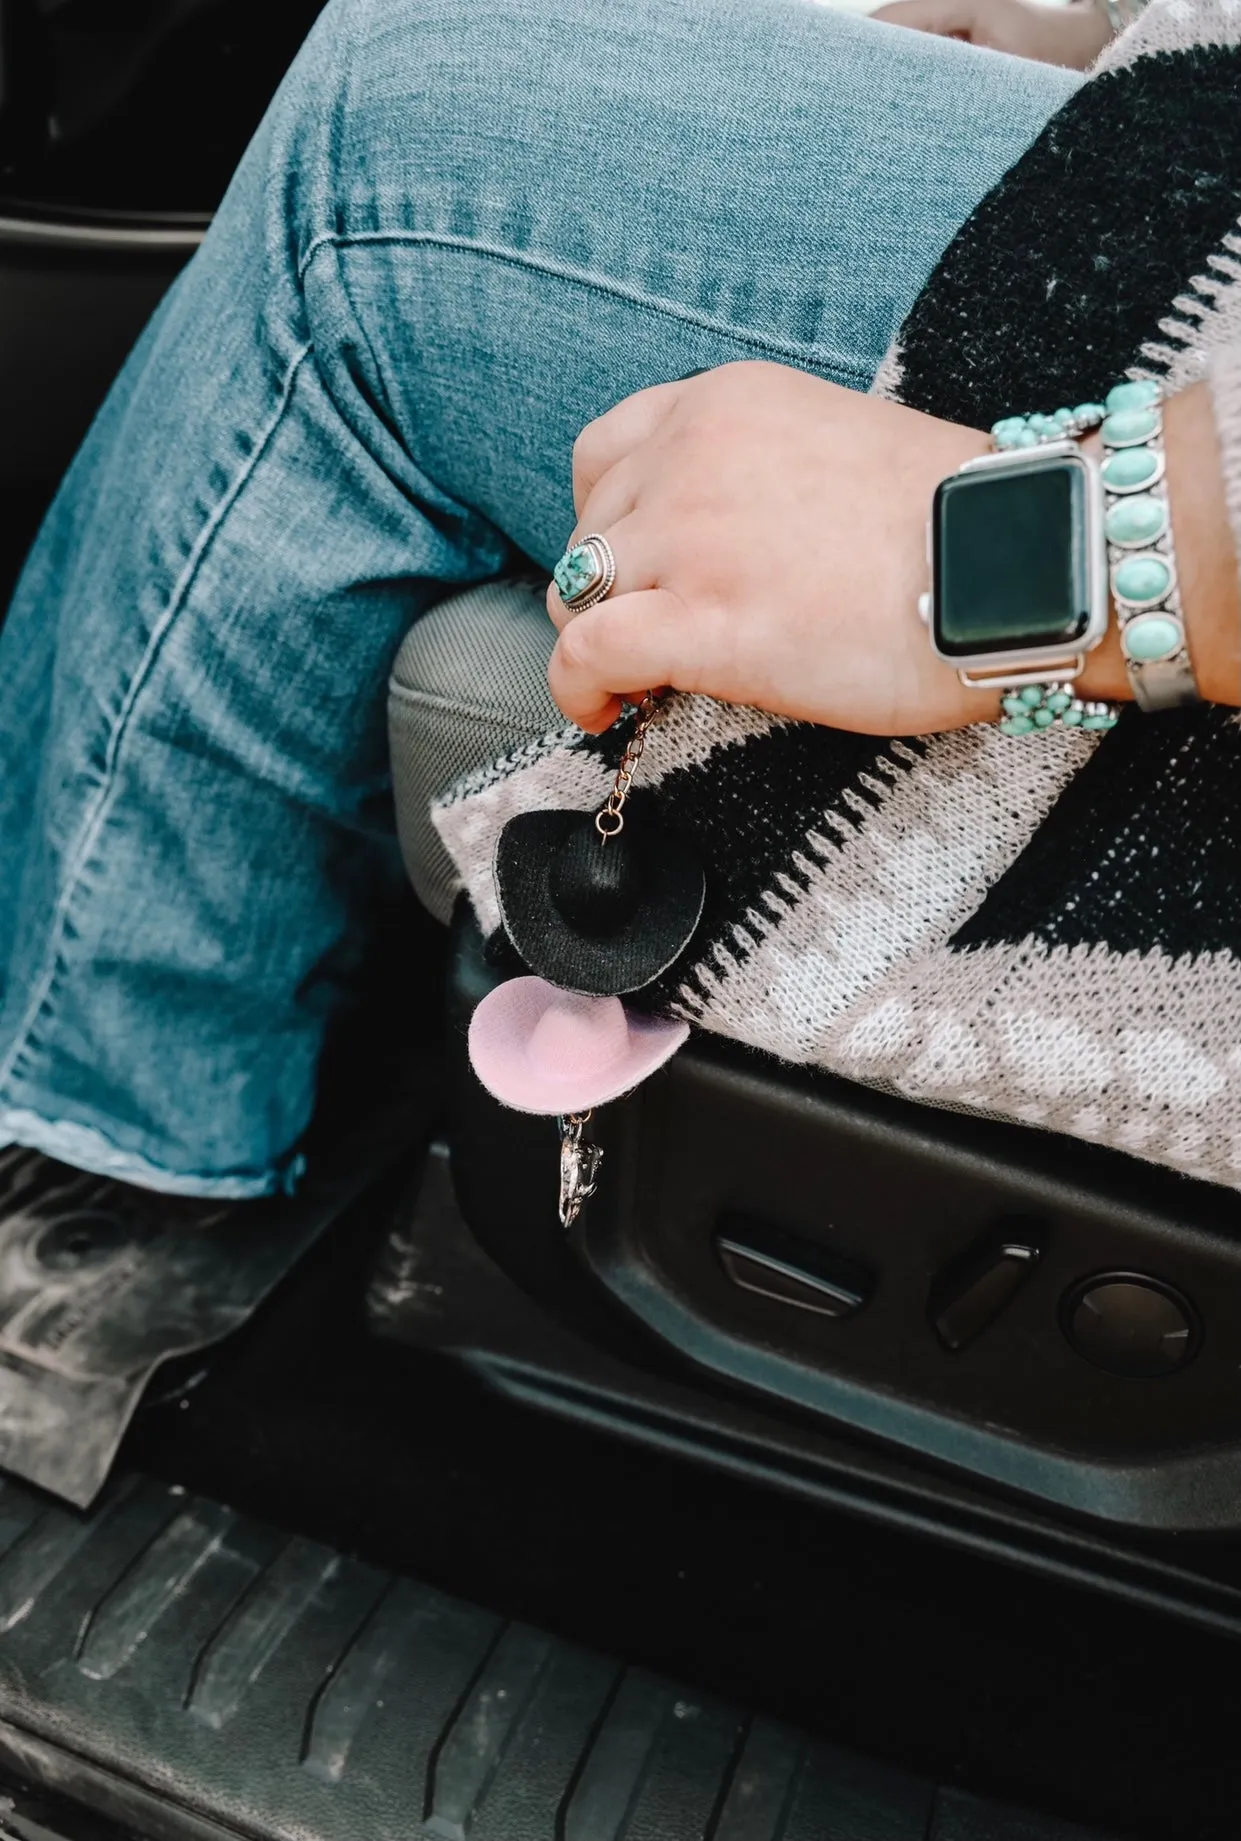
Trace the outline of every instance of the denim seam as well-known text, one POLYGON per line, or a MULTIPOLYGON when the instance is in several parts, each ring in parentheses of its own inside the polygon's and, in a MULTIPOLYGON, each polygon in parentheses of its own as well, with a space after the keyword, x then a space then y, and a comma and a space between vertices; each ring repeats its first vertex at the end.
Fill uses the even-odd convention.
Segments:
POLYGON ((617 279, 581 270, 566 264, 474 239, 435 232, 397 231, 342 233, 324 232, 310 242, 299 263, 299 281, 303 280, 311 264, 321 249, 387 244, 410 244, 460 251, 546 275, 617 298, 648 313, 676 320, 756 349, 814 363, 838 376, 848 376, 869 385, 873 371, 855 362, 825 353, 824 349, 766 335, 694 312, 680 303, 649 295, 617 279))
POLYGON ((115 787, 118 763, 140 696, 177 617, 184 606, 211 543, 270 444, 285 415, 300 367, 313 348, 308 341, 293 354, 272 416, 234 482, 202 529, 162 616, 158 620, 120 708, 106 749, 103 773, 95 798, 87 807, 75 850, 67 865, 63 889, 51 919, 45 964, 0 1070, 0 1089, 9 1081, 32 1042, 33 1031, 52 996, 61 966, 64 932, 84 872, 108 816, 115 787))

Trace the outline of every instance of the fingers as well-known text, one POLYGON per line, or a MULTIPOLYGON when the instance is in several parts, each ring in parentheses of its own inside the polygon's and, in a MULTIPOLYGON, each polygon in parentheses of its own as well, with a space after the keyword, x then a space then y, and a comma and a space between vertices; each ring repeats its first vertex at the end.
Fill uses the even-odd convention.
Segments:
POLYGON ((575 507, 579 514, 602 477, 655 432, 671 407, 682 387, 679 381, 649 387, 624 399, 612 409, 586 426, 575 443, 573 454, 573 490, 575 507))
POLYGON ((636 701, 649 689, 669 686, 692 691, 704 639, 701 620, 695 622, 695 641, 691 645, 685 604, 669 589, 650 588, 608 599, 564 626, 549 664, 548 679, 553 699, 570 719, 591 732, 600 732, 620 715, 621 700, 636 701))

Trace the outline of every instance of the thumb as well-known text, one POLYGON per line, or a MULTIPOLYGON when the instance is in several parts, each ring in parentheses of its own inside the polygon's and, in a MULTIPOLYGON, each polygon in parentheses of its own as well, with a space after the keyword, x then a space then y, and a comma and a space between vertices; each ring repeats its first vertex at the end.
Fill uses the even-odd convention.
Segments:
POLYGON ((678 595, 657 587, 608 599, 575 617, 561 631, 547 670, 552 698, 566 715, 586 731, 598 733, 611 724, 621 712, 622 699, 637 702, 649 687, 696 689, 703 639, 699 624, 691 621, 678 595))

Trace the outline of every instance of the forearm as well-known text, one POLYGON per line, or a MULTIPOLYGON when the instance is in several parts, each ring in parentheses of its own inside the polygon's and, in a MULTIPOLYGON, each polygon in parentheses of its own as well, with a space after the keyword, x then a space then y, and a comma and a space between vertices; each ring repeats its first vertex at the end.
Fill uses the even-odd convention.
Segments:
POLYGON ((1049 6, 1038 0, 891 0, 871 14, 875 20, 963 40, 1002 53, 1080 70, 1090 67, 1113 35, 1106 10, 1094 0, 1074 0, 1067 6, 1049 6))
POLYGON ((1094 0, 1075 0, 1061 12, 1053 31, 1049 22, 1048 43, 1044 54, 1046 61, 1058 63, 1070 68, 1085 70, 1093 63, 1113 36, 1112 27, 1104 8, 1094 0))

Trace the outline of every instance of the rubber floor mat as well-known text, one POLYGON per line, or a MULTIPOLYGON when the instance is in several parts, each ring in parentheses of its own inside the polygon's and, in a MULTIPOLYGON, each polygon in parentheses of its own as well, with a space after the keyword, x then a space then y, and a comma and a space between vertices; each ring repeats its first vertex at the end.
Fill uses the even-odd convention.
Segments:
POLYGON ((293 1198, 215 1205, 153 1194, 80 1173, 31 1151, 0 1150, 0 1468, 84 1508, 103 1486, 125 1428, 149 1381, 161 1365, 217 1342, 241 1326, 319 1235, 392 1158, 392 1134, 369 1133, 352 1141, 293 1198))
POLYGON ((81 1805, 152 1841, 413 1841, 423 1836, 449 1841, 1104 1841, 1092 1831, 995 1804, 858 1755, 535 1628, 148 1480, 116 1484, 89 1518, 47 1503, 17 1485, 0 1489, 0 1771, 81 1805))

